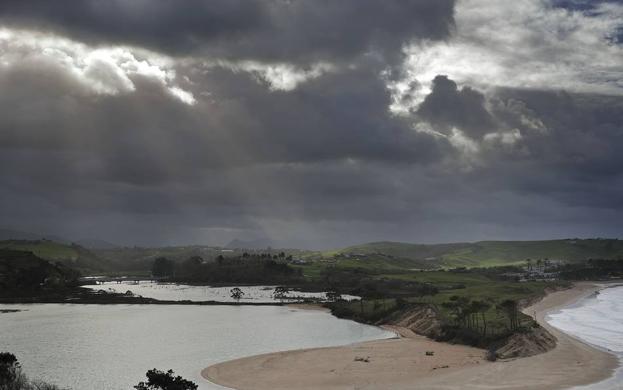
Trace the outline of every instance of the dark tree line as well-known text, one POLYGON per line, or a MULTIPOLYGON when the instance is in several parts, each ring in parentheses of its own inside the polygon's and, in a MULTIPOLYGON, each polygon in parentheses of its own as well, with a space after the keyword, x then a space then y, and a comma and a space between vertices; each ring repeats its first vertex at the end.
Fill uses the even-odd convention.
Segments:
POLYGON ((594 280, 614 278, 619 278, 623 277, 623 260, 605 259, 590 259, 585 262, 574 264, 566 264, 558 267, 559 275, 560 279, 573 280, 594 280))
POLYGON ((59 263, 52 263, 38 257, 31 252, 11 250, 7 249, 0 249, 0 291, 10 291, 14 290, 27 291, 38 290, 46 288, 57 288, 72 287, 77 285, 77 280, 80 275, 78 271, 65 266, 59 263))
POLYGON ((519 306, 517 301, 511 299, 507 299, 497 304, 483 300, 471 300, 467 297, 454 295, 441 305, 447 309, 453 322, 454 326, 461 327, 480 334, 484 337, 488 337, 488 323, 486 314, 492 307, 499 313, 503 313, 507 321, 507 327, 510 332, 518 330, 521 326, 519 306))
POLYGON ((193 257, 181 262, 174 262, 165 258, 160 258, 155 260, 152 267, 152 275, 162 277, 168 277, 172 280, 181 282, 200 283, 268 284, 290 284, 300 282, 302 278, 302 271, 290 266, 282 259, 286 257, 284 253, 281 259, 264 254, 252 255, 246 253, 241 256, 231 257, 218 256, 214 261, 206 261, 200 257, 193 257))
POLYGON ((466 297, 453 296, 447 301, 442 304, 444 308, 448 309, 455 325, 466 327, 467 329, 479 332, 486 336, 487 332, 487 323, 486 312, 491 308, 491 304, 483 300, 471 300, 466 297))

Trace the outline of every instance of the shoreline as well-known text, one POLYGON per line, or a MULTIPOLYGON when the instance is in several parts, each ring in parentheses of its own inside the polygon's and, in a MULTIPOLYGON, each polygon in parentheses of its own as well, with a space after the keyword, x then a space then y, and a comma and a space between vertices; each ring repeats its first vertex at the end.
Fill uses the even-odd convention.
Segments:
POLYGON ((578 282, 568 289, 551 292, 538 301, 523 309, 524 314, 536 317, 537 321, 557 339, 557 346, 550 351, 535 356, 488 363, 484 358, 484 350, 465 346, 442 343, 399 329, 393 328, 402 338, 373 341, 345 346, 279 352, 249 357, 221 363, 205 368, 201 373, 202 377, 215 384, 239 390, 261 390, 310 389, 344 390, 348 389, 377 390, 385 389, 404 390, 416 388, 453 390, 490 388, 514 390, 533 389, 562 389, 596 383, 610 378, 619 366, 619 360, 615 355, 578 339, 551 326, 544 320, 548 314, 588 297, 598 291, 613 286, 603 282, 578 282), (435 351, 434 357, 424 355, 427 350, 435 351), (362 363, 361 358, 369 360, 362 363))

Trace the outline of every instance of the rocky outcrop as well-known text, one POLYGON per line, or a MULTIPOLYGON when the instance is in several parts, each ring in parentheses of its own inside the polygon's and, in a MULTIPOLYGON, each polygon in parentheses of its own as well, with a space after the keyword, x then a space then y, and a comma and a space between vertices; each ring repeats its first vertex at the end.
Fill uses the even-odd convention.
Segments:
POLYGON ((431 306, 425 305, 417 305, 402 311, 395 312, 392 316, 383 320, 383 324, 393 325, 405 328, 410 330, 417 334, 423 335, 433 339, 436 339, 440 337, 442 333, 442 323, 437 313, 431 306))
MULTIPOLYGON (((543 327, 538 326, 522 332, 517 332, 503 339, 499 339, 494 342, 482 340, 486 344, 479 346, 490 350, 495 351, 495 356, 500 359, 507 359, 531 356, 546 352, 552 349, 556 346, 556 338, 552 335, 543 327)), ((379 324, 395 326, 410 330, 414 333, 438 340, 450 340, 444 333, 443 323, 438 313, 431 305, 412 305, 402 310, 395 312, 390 316, 382 320, 379 324)), ((462 343, 460 339, 454 338, 452 342, 462 343)))
POLYGON ((531 356, 546 352, 552 349, 556 346, 556 338, 544 328, 539 326, 539 327, 530 329, 531 331, 523 333, 516 333, 505 339, 501 346, 496 349, 497 358, 505 359, 531 356))

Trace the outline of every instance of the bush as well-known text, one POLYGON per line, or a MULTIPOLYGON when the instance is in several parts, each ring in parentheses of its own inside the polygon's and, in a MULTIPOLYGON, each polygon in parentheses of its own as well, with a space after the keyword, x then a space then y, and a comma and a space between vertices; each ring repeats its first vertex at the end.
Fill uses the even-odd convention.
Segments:
POLYGON ((490 347, 487 352, 485 357, 488 361, 492 361, 492 362, 497 360, 497 353, 495 347, 490 347))
POLYGON ((58 387, 53 385, 42 382, 30 382, 27 378, 21 371, 21 367, 17 359, 13 353, 3 352, 0 355, 0 390, 60 390, 58 387))
POLYGON ((146 375, 148 379, 147 382, 141 382, 137 385, 133 389, 140 390, 197 390, 198 385, 179 376, 174 376, 173 370, 169 370, 166 372, 160 371, 154 368, 154 369, 147 371, 146 375))

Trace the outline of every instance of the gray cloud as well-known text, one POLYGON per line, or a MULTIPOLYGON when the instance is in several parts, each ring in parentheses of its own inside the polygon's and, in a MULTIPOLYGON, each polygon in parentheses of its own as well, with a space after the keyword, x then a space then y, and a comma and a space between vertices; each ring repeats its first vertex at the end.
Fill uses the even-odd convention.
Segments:
MULTIPOLYGON (((478 60, 460 46, 477 40, 465 32, 465 21, 476 5, 471 1, 459 3, 458 30, 453 32, 453 2, 292 1, 198 2, 193 10, 160 0, 145 11, 145 2, 42 2, 5 2, 1 3, 0 54, 0 216, 4 225, 23 230, 47 231, 78 238, 88 235, 127 244, 223 243, 232 238, 268 237, 280 246, 331 247, 378 239, 436 242, 487 239, 531 239, 573 236, 618 236, 622 214, 623 98, 616 91, 616 80, 606 85, 601 77, 599 92, 563 88, 589 78, 586 74, 548 84, 507 85, 492 66, 477 70, 470 65, 478 60), (465 74, 443 62, 456 49, 465 55, 465 74), (416 45, 424 45, 419 57, 425 68, 413 68, 416 45), (410 41, 409 56, 403 63, 402 47, 410 41), (317 73, 312 66, 320 61, 329 64, 317 73), (406 110, 392 110, 397 100, 406 110)), ((481 40, 478 53, 502 53, 500 62, 515 70, 517 57, 481 40)), ((532 66, 550 57, 534 49, 532 66)), ((577 62, 582 65, 589 49, 580 47, 577 62)), ((609 46, 613 58, 619 55, 617 46, 609 46)))
POLYGON ((485 134, 494 130, 495 126, 493 118, 485 107, 485 95, 469 87, 458 88, 457 84, 443 75, 438 75, 433 81, 433 89, 418 108, 417 115, 424 120, 429 122, 448 133, 452 127, 461 128, 467 135, 479 138, 485 134))
POLYGON ((442 39, 448 36, 453 19, 454 0, 388 0, 384 1, 366 0, 321 1, 303 0, 189 0, 182 6, 174 0, 131 1, 114 0, 104 2, 93 0, 76 1, 62 0, 53 3, 43 0, 28 1, 8 0, 0 3, 0 14, 4 22, 55 30, 78 39, 98 44, 103 43, 131 44, 179 55, 190 55, 198 53, 214 58, 299 62, 349 60, 373 49, 391 56, 399 55, 402 44, 414 38, 442 39))

